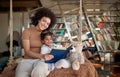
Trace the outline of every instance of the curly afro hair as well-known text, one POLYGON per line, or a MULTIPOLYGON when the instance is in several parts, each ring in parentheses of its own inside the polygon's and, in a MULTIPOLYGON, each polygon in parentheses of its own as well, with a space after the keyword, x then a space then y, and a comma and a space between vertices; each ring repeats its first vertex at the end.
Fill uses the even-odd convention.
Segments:
POLYGON ((46 29, 50 29, 56 22, 56 18, 55 14, 49 9, 44 7, 36 11, 35 15, 32 17, 31 18, 31 24, 34 24, 32 25, 37 26, 38 22, 38 20, 39 20, 43 17, 47 17, 51 19, 51 21, 50 26, 46 29))

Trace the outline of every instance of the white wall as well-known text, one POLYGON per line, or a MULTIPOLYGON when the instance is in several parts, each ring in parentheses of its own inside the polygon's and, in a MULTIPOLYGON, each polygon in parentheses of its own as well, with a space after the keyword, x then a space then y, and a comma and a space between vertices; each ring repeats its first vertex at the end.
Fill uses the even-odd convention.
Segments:
POLYGON ((7 37, 8 29, 8 23, 9 25, 8 21, 9 23, 8 18, 8 14, 0 14, 0 52, 2 52, 6 50, 8 50, 6 45, 5 42, 7 37))
MULTIPOLYGON (((0 52, 2 52, 8 50, 8 49, 5 43, 6 43, 6 40, 10 30, 9 29, 9 18, 8 13, 2 14, 1 12, 0 14, 0 52)), ((18 31, 20 34, 21 36, 22 32, 22 28, 28 28, 28 22, 29 24, 28 19, 29 21, 28 17, 29 19, 28 14, 27 12, 14 12, 13 15, 13 29, 14 31, 18 31)))

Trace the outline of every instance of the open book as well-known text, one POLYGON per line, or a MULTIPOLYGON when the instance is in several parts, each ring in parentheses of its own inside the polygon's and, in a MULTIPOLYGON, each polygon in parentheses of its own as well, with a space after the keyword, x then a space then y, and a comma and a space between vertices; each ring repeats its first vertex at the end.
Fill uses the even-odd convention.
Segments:
POLYGON ((44 62, 49 63, 54 63, 61 59, 67 58, 66 57, 66 56, 69 51, 72 47, 72 46, 71 44, 68 48, 64 49, 52 49, 50 53, 51 54, 55 57, 54 58, 50 60, 44 62))

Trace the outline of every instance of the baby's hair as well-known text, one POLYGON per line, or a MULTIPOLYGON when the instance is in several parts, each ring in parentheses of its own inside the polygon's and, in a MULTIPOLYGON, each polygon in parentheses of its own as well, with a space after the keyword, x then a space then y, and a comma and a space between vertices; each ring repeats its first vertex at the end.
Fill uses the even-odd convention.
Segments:
POLYGON ((40 36, 41 40, 44 40, 46 36, 49 36, 47 35, 52 36, 54 34, 48 30, 45 30, 41 32, 40 36))

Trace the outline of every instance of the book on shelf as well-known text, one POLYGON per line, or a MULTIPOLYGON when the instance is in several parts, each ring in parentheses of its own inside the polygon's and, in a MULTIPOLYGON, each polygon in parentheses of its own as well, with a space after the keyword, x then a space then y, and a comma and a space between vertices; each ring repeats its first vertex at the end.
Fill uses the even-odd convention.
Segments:
POLYGON ((107 33, 114 34, 115 34, 112 28, 107 28, 106 31, 107 29, 107 33))
POLYGON ((104 29, 103 28, 104 34, 108 34, 107 28, 105 28, 104 29))
POLYGON ((72 31, 73 31, 79 28, 79 27, 78 23, 74 23, 70 25, 71 32, 72 31))
POLYGON ((59 29, 61 30, 56 30, 54 33, 54 34, 59 35, 64 35, 65 31, 65 29, 59 29))
POLYGON ((82 28, 82 32, 85 33, 90 31, 88 27, 89 26, 83 26, 82 28))
POLYGON ((71 36, 74 36, 79 35, 80 31, 79 33, 79 29, 74 30, 70 31, 71 36))
POLYGON ((82 26, 85 27, 83 26, 87 26, 87 24, 85 20, 82 21, 82 26))
POLYGON ((57 38, 56 36, 54 41, 61 41, 63 37, 62 36, 58 36, 57 38))
POLYGON ((98 22, 97 25, 98 28, 105 28, 105 23, 101 22, 98 22))
POLYGON ((91 32, 88 32, 87 35, 88 39, 89 38, 93 37, 91 32))
POLYGON ((89 47, 91 46, 89 42, 90 41, 85 41, 85 42, 88 48, 89 47))
POLYGON ((59 29, 63 28, 64 24, 59 24, 58 26, 58 30, 59 29))
POLYGON ((110 21, 108 17, 106 16, 101 16, 101 19, 105 22, 109 22, 110 21))
POLYGON ((100 41, 97 41, 97 43, 98 51, 104 50, 103 49, 103 48, 100 41))
POLYGON ((104 40, 108 40, 108 36, 107 38, 106 34, 103 34, 104 40))
POLYGON ((101 41, 101 44, 103 48, 103 50, 113 50, 115 48, 111 45, 113 44, 115 44, 111 41, 106 40, 108 41, 101 41))
POLYGON ((50 60, 44 62, 49 63, 54 63, 61 59, 67 58, 66 57, 67 53, 69 53, 69 52, 72 47, 72 45, 70 45, 66 48, 61 49, 63 48, 56 48, 55 50, 55 48, 51 50, 50 54, 54 56, 54 58, 50 60))
POLYGON ((95 47, 93 46, 95 45, 93 39, 89 39, 88 41, 91 47, 95 47))
POLYGON ((92 28, 96 28, 95 27, 93 23, 92 21, 90 24, 92 28))
POLYGON ((82 42, 83 46, 83 48, 86 48, 87 46, 85 42, 82 42))
POLYGON ((90 17, 89 16, 89 20, 95 22, 96 21, 94 16, 90 17))
POLYGON ((100 29, 99 32, 101 34, 105 34, 105 33, 104 29, 100 29))
POLYGON ((107 50, 107 48, 105 42, 106 41, 100 41, 100 42, 102 49, 103 50, 107 50))
POLYGON ((65 24, 63 23, 56 23, 53 27, 52 29, 61 29, 65 27, 65 24))
POLYGON ((88 39, 82 41, 83 45, 85 48, 88 47, 94 47, 95 44, 94 44, 93 40, 88 38, 88 39))
POLYGON ((81 38, 83 41, 88 39, 88 38, 87 34, 83 34, 81 37, 81 38))
POLYGON ((106 34, 106 35, 108 39, 106 40, 111 41, 112 40, 110 34, 106 34))
POLYGON ((96 34, 96 38, 98 41, 103 40, 105 39, 103 37, 102 34, 96 34))
POLYGON ((102 22, 102 18, 101 20, 100 16, 96 15, 95 18, 96 22, 102 22))
POLYGON ((56 29, 58 25, 56 24, 50 29, 56 29))
POLYGON ((114 33, 113 35, 110 35, 110 36, 112 40, 116 40, 114 33))
POLYGON ((92 28, 98 28, 97 25, 99 22, 93 22, 93 26, 95 27, 92 28))

